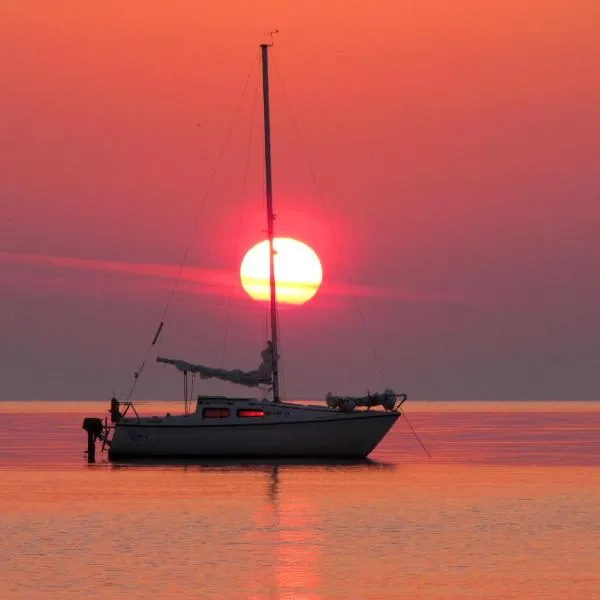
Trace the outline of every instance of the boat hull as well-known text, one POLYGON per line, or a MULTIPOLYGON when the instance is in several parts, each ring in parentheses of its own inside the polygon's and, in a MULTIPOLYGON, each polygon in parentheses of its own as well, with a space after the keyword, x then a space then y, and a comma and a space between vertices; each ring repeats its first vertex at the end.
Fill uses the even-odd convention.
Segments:
POLYGON ((339 413, 330 418, 262 423, 236 424, 217 424, 180 420, 176 423, 147 423, 130 420, 116 425, 109 452, 109 459, 158 457, 185 458, 199 457, 258 458, 364 458, 369 455, 398 419, 401 413, 391 412, 364 411, 347 414, 339 413))

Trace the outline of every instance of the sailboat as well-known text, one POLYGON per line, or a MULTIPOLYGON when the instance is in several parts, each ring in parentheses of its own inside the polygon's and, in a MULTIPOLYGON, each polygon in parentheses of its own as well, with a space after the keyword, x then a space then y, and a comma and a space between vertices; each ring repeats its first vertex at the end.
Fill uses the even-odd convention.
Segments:
MULTIPOLYGON (((195 364, 181 359, 158 356, 157 362, 177 368, 183 374, 185 404, 183 413, 147 417, 139 415, 132 401, 120 402, 115 398, 111 400, 109 424, 98 419, 85 419, 84 427, 88 432, 88 454, 93 453, 92 442, 101 438, 111 460, 127 458, 184 458, 190 457, 227 458, 243 458, 360 459, 368 456, 401 416, 400 408, 407 396, 387 389, 382 392, 359 397, 343 397, 328 393, 324 405, 283 401, 280 394, 277 305, 274 240, 275 236, 271 163, 269 80, 268 52, 271 44, 261 44, 267 225, 270 273, 269 284, 270 340, 262 353, 262 361, 255 370, 225 369, 195 364), (188 402, 188 378, 197 374, 201 379, 215 378, 245 387, 266 389, 271 396, 266 398, 245 398, 199 395, 195 401, 188 402)), ((162 322, 154 339, 158 337, 162 328, 162 322)))

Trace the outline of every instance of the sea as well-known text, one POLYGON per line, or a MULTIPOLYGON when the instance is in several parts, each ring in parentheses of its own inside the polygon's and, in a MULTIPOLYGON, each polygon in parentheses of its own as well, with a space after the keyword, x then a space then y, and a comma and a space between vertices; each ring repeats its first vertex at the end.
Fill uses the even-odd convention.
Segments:
POLYGON ((95 464, 88 464, 82 418, 107 415, 107 402, 0 402, 0 599, 98 599, 171 598, 279 600, 416 599, 558 599, 600 599, 600 402, 406 402, 406 413, 366 462, 346 463, 191 461, 173 464, 110 463, 99 447, 95 464))

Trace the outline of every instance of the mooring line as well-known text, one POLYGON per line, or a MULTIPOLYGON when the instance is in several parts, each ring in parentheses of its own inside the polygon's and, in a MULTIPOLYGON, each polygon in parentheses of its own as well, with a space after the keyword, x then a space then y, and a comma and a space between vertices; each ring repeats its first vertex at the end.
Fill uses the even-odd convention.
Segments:
POLYGON ((431 453, 428 451, 424 444, 419 437, 408 419, 408 418, 405 412, 402 412, 402 414, 411 431, 415 438, 419 443, 429 458, 431 459, 432 457, 431 453))

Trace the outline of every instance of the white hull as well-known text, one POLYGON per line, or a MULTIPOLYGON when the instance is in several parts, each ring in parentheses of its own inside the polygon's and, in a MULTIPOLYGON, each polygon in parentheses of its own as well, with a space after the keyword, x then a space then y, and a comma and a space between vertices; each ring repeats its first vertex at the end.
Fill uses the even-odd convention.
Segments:
POLYGON ((347 413, 320 407, 287 404, 275 405, 258 401, 249 403, 228 402, 228 406, 263 409, 270 412, 260 419, 235 418, 219 419, 204 419, 200 411, 187 415, 146 418, 127 418, 120 421, 115 427, 109 453, 109 458, 178 457, 222 457, 249 458, 253 457, 290 458, 364 458, 374 449, 400 416, 399 412, 367 411, 358 411, 347 413))
MULTIPOLYGON (((179 457, 238 458, 366 458, 400 417, 399 409, 406 396, 386 389, 383 393, 361 397, 341 397, 327 394, 327 407, 280 402, 278 366, 278 340, 275 255, 274 213, 271 180, 271 158, 268 68, 268 44, 261 44, 264 118, 266 215, 269 250, 270 329, 271 338, 262 354, 262 362, 256 370, 225 369, 196 364, 176 358, 157 357, 158 362, 175 366, 183 375, 187 412, 188 376, 197 374, 202 378, 213 378, 254 388, 261 386, 272 393, 273 401, 206 396, 199 396, 195 412, 190 414, 149 417, 129 416, 131 391, 122 414, 116 397, 111 400, 111 421, 115 427, 104 427, 99 419, 84 419, 84 428, 88 433, 88 452, 93 453, 93 442, 98 438, 109 444, 109 458, 175 458, 179 457), (380 405, 384 410, 369 410, 380 405)), ((159 338, 165 321, 161 321, 152 342, 153 347, 159 338)), ((140 372, 135 374, 134 387, 140 372)))

